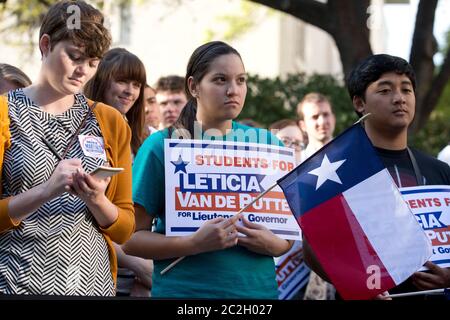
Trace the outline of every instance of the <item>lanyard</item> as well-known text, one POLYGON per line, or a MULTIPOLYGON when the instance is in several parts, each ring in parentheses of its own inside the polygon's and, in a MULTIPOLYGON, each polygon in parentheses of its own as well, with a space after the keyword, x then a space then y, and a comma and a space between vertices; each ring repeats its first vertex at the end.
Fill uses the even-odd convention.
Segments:
POLYGON ((418 186, 424 185, 424 180, 419 167, 417 163, 416 159, 409 147, 407 147, 408 154, 410 158, 413 168, 417 183, 418 186))

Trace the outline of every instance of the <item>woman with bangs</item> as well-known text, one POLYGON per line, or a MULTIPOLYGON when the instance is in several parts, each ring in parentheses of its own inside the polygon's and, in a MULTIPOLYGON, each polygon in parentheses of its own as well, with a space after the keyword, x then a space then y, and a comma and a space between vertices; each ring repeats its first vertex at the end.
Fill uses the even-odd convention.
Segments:
MULTIPOLYGON (((84 91, 86 96, 96 101, 100 101, 112 106, 118 110, 128 122, 132 132, 131 145, 132 152, 134 157, 148 132, 145 127, 145 107, 144 92, 146 84, 146 73, 144 65, 137 56, 123 48, 115 48, 108 51, 100 63, 97 71, 95 75, 86 85, 84 91)), ((149 296, 151 287, 151 278, 153 267, 152 260, 147 260, 137 257, 125 254, 119 245, 114 244, 117 254, 118 268, 118 274, 116 295, 121 296, 149 296)))
POLYGON ((84 89, 85 95, 93 100, 103 102, 117 109, 126 119, 132 131, 131 148, 134 156, 135 155, 146 136, 147 131, 144 127, 145 123, 145 110, 144 91, 146 83, 146 73, 144 65, 137 56, 123 48, 115 48, 108 51, 100 63, 97 71, 95 75, 86 85, 84 89))
POLYGON ((39 37, 42 64, 36 81, 26 88, 9 91, 7 97, 0 97, 0 171, 1 175, 0 226, 0 294, 111 296, 115 295, 115 282, 117 269, 116 256, 112 242, 123 243, 128 240, 134 229, 134 212, 131 196, 131 165, 130 152, 131 132, 120 113, 110 106, 87 99, 81 92, 84 84, 93 77, 101 59, 111 44, 111 36, 103 24, 104 18, 101 12, 83 1, 59 1, 50 7, 42 22, 39 37), (102 164, 124 168, 123 172, 113 177, 102 179, 87 174, 102 164))

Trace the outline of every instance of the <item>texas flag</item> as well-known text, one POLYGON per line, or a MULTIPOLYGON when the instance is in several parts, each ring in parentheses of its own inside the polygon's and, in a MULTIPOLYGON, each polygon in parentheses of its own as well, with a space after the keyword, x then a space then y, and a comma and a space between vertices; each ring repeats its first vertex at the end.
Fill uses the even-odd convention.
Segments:
POLYGON ((330 280, 344 299, 369 299, 401 283, 421 267, 431 256, 431 243, 402 197, 389 173, 376 154, 372 145, 361 125, 355 124, 292 171, 278 181, 292 210, 305 236, 322 267, 330 280))

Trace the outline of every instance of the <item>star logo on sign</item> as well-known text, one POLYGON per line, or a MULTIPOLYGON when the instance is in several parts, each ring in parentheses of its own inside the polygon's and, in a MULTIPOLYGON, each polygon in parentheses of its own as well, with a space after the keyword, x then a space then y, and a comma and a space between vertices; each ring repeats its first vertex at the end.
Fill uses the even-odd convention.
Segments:
POLYGON ((171 161, 171 162, 175 167, 175 172, 173 173, 177 173, 179 171, 183 171, 181 172, 187 173, 186 171, 186 167, 189 162, 184 162, 180 154, 179 157, 177 161, 171 161))
POLYGON ((320 167, 319 167, 307 173, 309 174, 317 176, 316 191, 321 186, 328 180, 330 180, 340 184, 342 183, 339 177, 336 172, 339 167, 346 161, 346 159, 330 163, 330 162, 326 154, 325 154, 320 167))

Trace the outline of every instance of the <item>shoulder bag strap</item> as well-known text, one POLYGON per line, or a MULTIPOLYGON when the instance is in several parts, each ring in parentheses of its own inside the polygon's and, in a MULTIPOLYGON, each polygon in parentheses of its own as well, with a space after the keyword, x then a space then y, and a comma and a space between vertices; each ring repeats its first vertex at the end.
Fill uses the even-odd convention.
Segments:
POLYGON ((63 153, 62 158, 63 159, 65 159, 66 156, 71 147, 75 141, 81 130, 84 126, 85 125, 90 114, 91 113, 92 113, 95 108, 97 104, 97 102, 94 102, 91 107, 88 103, 89 109, 89 111, 87 112, 80 125, 75 132, 72 137, 63 153))

